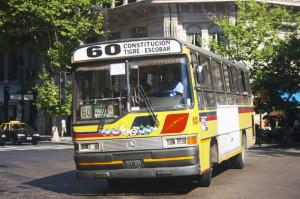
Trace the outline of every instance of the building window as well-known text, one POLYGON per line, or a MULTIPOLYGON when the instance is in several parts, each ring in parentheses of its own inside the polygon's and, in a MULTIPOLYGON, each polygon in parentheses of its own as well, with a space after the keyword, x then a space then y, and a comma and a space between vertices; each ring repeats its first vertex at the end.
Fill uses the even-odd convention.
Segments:
POLYGON ((191 25, 187 27, 187 42, 201 47, 201 39, 202 41, 201 32, 201 28, 199 26, 195 25, 191 25))
MULTIPOLYGON (((210 42, 213 41, 217 42, 218 44, 222 44, 222 43, 226 45, 228 45, 227 39, 226 41, 224 37, 224 36, 221 30, 220 29, 217 25, 212 25, 208 30, 210 42)), ((215 50, 211 48, 211 51, 213 51, 215 50)))
POLYGON ((133 38, 137 38, 146 37, 148 36, 148 32, 146 27, 135 27, 131 29, 131 35, 133 38))

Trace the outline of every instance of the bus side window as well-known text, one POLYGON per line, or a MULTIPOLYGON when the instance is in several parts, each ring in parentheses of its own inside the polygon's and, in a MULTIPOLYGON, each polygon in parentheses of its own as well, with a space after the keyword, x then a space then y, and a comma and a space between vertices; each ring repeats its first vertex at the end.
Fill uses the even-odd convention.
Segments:
POLYGON ((244 78, 245 76, 246 90, 248 94, 247 99, 247 105, 251 105, 252 95, 251 87, 249 78, 249 74, 246 72, 245 71, 245 75, 244 78))
POLYGON ((199 62, 198 58, 197 53, 192 52, 191 55, 191 59, 193 67, 196 67, 199 63, 199 62))
POLYGON ((224 77, 226 89, 227 96, 227 100, 228 104, 233 105, 235 104, 234 96, 232 94, 233 89, 232 86, 232 79, 230 75, 230 66, 226 64, 223 64, 224 77))
POLYGON ((238 70, 238 78, 239 82, 240 94, 239 99, 240 97, 239 104, 247 104, 248 92, 247 93, 245 78, 245 74, 243 70, 238 70))
POLYGON ((231 69, 231 73, 232 81, 234 98, 236 104, 240 104, 241 99, 239 95, 240 93, 239 89, 238 74, 237 68, 236 68, 233 66, 231 66, 230 69, 231 69))
POLYGON ((198 81, 199 85, 202 89, 203 93, 202 94, 204 99, 205 107, 208 108, 213 108, 217 105, 216 104, 215 94, 213 89, 212 82, 210 62, 209 58, 204 56, 199 56, 200 61, 200 65, 198 69, 198 75, 199 79, 198 81))
POLYGON ((239 79, 239 83, 240 91, 241 93, 246 92, 246 87, 245 78, 244 71, 240 70, 239 73, 238 77, 239 79))
POLYGON ((199 55, 198 58, 198 64, 196 68, 195 66, 196 82, 196 86, 198 87, 198 93, 197 91, 198 99, 198 104, 200 108, 204 108, 204 107, 208 108, 212 108, 216 105, 214 92, 212 86, 210 70, 209 63, 209 58, 204 56, 199 55), (199 91, 200 88, 201 91, 199 91))
POLYGON ((221 68, 221 64, 215 61, 211 61, 212 81, 213 80, 214 91, 216 92, 216 97, 218 105, 219 104, 227 104, 226 102, 226 98, 225 94, 223 78, 221 68))

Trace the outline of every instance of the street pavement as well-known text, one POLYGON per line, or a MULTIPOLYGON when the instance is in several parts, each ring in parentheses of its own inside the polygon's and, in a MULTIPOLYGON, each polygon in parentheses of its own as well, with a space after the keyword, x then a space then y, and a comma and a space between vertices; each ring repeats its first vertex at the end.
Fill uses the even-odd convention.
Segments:
POLYGON ((77 181, 75 177, 75 166, 73 160, 73 146, 64 144, 42 143, 36 146, 28 145, 23 145, 19 146, 11 145, 0 147, 0 177, 0 199, 29 198, 106 198, 135 199, 144 198, 158 198, 163 199, 170 198, 225 199, 234 199, 238 198, 249 199, 255 198, 256 199, 264 198, 277 199, 300 199, 300 166, 300 146, 296 146, 283 147, 276 145, 264 145, 247 151, 247 162, 244 170, 232 169, 228 169, 225 164, 221 165, 214 169, 214 175, 212 183, 209 188, 199 188, 196 183, 181 178, 161 180, 155 180, 127 182, 120 187, 111 188, 105 180, 100 180, 94 181, 90 180, 82 181, 77 181), (24 147, 24 150, 16 150, 16 147, 24 147))

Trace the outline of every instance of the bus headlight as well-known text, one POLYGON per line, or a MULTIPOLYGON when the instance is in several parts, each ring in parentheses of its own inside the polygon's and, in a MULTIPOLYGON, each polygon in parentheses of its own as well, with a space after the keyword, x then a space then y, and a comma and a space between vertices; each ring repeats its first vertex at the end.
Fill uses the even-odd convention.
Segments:
POLYGON ((100 143, 96 142, 98 143, 76 143, 75 146, 75 150, 81 152, 86 152, 99 151, 101 150, 100 143))
POLYGON ((5 138, 7 136, 4 134, 0 136, 3 138, 5 138))
POLYGON ((184 136, 166 136, 162 137, 163 147, 164 148, 170 148, 181 147, 192 146, 197 144, 197 135, 188 135, 184 136))

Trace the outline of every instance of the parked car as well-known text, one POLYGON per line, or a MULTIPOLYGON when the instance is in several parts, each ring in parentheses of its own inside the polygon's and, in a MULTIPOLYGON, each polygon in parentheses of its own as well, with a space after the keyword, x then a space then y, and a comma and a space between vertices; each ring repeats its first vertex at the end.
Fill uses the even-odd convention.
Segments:
POLYGON ((3 123, 0 126, 0 131, 2 131, 5 136, 3 140, 7 142, 11 141, 12 142, 15 144, 19 144, 27 142, 31 143, 34 145, 38 144, 40 138, 39 134, 35 131, 27 124, 23 122, 17 121, 9 121, 11 122, 3 123))

